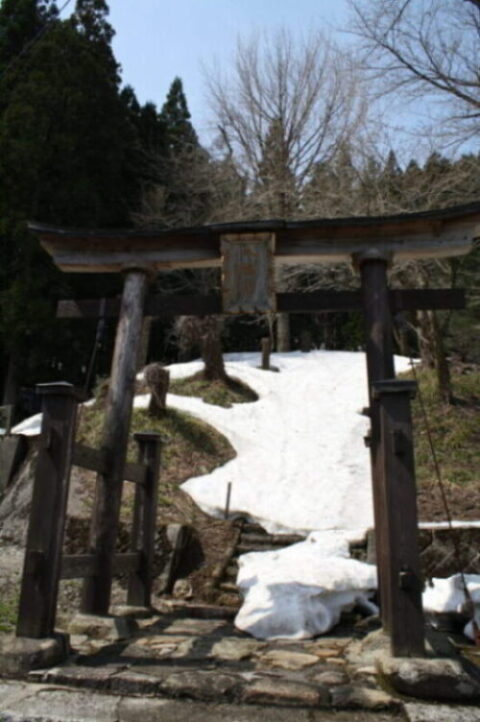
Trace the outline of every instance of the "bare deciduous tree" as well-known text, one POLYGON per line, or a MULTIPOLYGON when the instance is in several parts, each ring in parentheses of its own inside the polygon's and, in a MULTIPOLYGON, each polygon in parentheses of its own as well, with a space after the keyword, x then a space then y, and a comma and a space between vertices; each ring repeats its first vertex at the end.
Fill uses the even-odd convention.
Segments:
POLYGON ((480 79, 479 72, 480 4, 477 0, 362 0, 349 0, 353 17, 353 30, 363 40, 364 58, 367 66, 374 78, 380 81, 381 93, 401 93, 424 103, 427 96, 436 102, 436 120, 459 140, 463 141, 477 134, 480 128, 480 79))
MULTIPOLYGON (((282 30, 271 36, 256 36, 246 41, 239 41, 231 70, 228 74, 212 72, 207 80, 215 123, 219 131, 219 147, 233 157, 249 184, 248 189, 259 215, 264 216, 266 211, 279 215, 290 215, 296 208, 295 192, 300 190, 308 179, 316 162, 331 160, 340 145, 353 134, 363 120, 366 110, 361 91, 361 80, 350 57, 342 53, 320 33, 313 33, 307 40, 296 42, 288 31, 282 30)), ((251 218, 251 205, 247 211, 251 218)))

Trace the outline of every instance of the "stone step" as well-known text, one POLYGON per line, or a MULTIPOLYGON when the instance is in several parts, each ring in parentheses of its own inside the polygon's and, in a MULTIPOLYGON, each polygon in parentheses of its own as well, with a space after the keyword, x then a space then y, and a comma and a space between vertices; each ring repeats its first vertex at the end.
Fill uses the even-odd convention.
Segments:
POLYGON ((265 545, 269 545, 281 547, 285 547, 304 540, 304 537, 296 534, 292 534, 278 535, 246 533, 242 532, 240 539, 240 543, 257 544, 262 547, 265 545))
POLYGON ((237 585, 233 582, 227 581, 222 581, 219 586, 220 590, 226 592, 231 593, 238 594, 238 589, 237 585))
POLYGON ((237 593, 227 592, 220 591, 220 593, 217 598, 217 603, 223 606, 230 608, 239 609, 241 605, 241 598, 238 592, 237 593))
POLYGON ((224 575, 224 579, 231 580, 236 580, 238 573, 238 564, 234 558, 228 566, 225 571, 224 575))
POLYGON ((265 545, 260 549, 258 544, 251 544, 247 543, 245 544, 241 543, 236 546, 235 551, 235 555, 237 556, 241 554, 252 552, 267 551, 278 551, 280 547, 271 545, 265 545))

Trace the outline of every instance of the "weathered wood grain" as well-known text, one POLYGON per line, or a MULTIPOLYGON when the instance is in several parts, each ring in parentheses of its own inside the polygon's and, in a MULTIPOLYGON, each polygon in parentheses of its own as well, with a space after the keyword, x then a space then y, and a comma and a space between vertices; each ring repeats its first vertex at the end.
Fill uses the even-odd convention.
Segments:
POLYGON ((43 414, 42 425, 29 522, 16 632, 17 636, 36 638, 51 637, 54 632, 57 596, 60 576, 61 558, 68 494, 77 403, 74 387, 65 383, 37 385, 38 390, 43 396, 42 410, 43 414))
POLYGON ((380 434, 380 409, 378 401, 373 396, 372 388, 375 382, 387 379, 393 379, 395 375, 394 367, 392 317, 389 305, 387 279, 387 258, 367 259, 360 263, 365 330, 367 371, 369 390, 371 429, 370 445, 377 559, 382 624, 386 630, 390 629, 389 613, 391 609, 389 595, 391 591, 389 561, 388 535, 386 511, 386 482, 381 459, 380 434))
POLYGON ((127 445, 135 383, 136 362, 142 326, 144 303, 148 282, 146 273, 141 270, 131 270, 126 274, 119 321, 117 330, 109 391, 106 404, 105 419, 101 445, 100 449, 106 460, 108 467, 107 472, 98 474, 95 501, 90 534, 90 552, 97 556, 98 574, 85 581, 82 605, 83 611, 98 614, 107 614, 109 608, 114 556, 126 459, 127 445))
POLYGON ((418 540, 416 494, 412 425, 410 407, 410 400, 416 389, 416 382, 394 380, 375 383, 373 387, 373 395, 380 405, 381 449, 380 457, 385 481, 385 510, 388 541, 389 592, 384 604, 391 605, 388 614, 392 654, 397 657, 418 657, 424 655, 424 620, 422 606, 422 583, 418 540))
POLYGON ((392 253, 395 260, 402 260, 463 255, 471 249, 473 241, 480 236, 480 202, 467 205, 424 212, 391 216, 320 219, 305 221, 266 220, 157 231, 64 229, 35 223, 28 224, 59 267, 68 272, 118 272, 133 265, 147 266, 153 270, 220 266, 221 260, 221 237, 230 234, 274 234, 276 239, 275 263, 330 263, 350 260, 352 255, 374 248, 383 253, 392 253))
POLYGON ((135 438, 139 447, 139 460, 146 469, 145 482, 143 486, 136 486, 133 519, 131 538, 131 551, 139 554, 140 563, 130 574, 128 584, 127 599, 128 605, 149 607, 151 603, 151 592, 153 580, 153 569, 154 561, 158 490, 161 454, 161 435, 154 433, 136 433, 135 438))

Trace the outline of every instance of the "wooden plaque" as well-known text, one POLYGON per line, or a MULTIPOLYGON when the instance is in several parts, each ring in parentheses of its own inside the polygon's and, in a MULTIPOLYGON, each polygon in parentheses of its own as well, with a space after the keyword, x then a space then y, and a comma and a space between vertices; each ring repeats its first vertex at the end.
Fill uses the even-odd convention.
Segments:
POLYGON ((222 287, 223 313, 267 313, 276 311, 276 302, 274 285, 273 262, 275 238, 274 234, 266 233, 262 234, 234 234, 222 236, 221 243, 221 249, 223 266, 222 287))

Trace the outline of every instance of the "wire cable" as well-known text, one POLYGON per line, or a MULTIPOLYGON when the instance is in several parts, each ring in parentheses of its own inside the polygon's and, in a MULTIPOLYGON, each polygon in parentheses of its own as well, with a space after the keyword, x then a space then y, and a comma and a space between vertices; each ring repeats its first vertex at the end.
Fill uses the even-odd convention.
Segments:
MULTIPOLYGON (((471 618, 476 645, 480 644, 480 629, 474 615, 475 611, 475 606, 466 581, 465 575, 463 571, 458 539, 453 523, 452 517, 449 506, 444 482, 438 457, 436 451, 431 428, 423 395, 420 386, 416 369, 416 364, 411 354, 409 354, 412 373, 417 386, 417 396, 426 431, 428 443, 444 510, 453 543, 455 560, 465 596, 466 604, 467 608, 465 610, 471 618)), ((405 326, 411 326, 411 324, 404 323, 405 326)))

